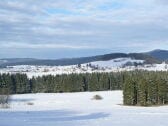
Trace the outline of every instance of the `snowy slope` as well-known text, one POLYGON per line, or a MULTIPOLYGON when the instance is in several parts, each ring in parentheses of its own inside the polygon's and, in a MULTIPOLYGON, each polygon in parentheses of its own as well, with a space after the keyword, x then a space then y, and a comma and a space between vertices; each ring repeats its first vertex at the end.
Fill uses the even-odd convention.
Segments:
POLYGON ((11 104, 11 108, 5 110, 0 109, 0 126, 168 126, 168 106, 156 107, 138 107, 122 106, 122 91, 105 91, 103 92, 94 92, 72 93, 50 94, 32 94, 14 95, 11 104), (104 98, 99 101, 92 100, 92 97, 96 94, 100 95, 104 98), (35 105, 28 105, 28 103, 32 103, 35 105))
POLYGON ((115 58, 117 59, 113 59, 108 61, 103 61, 91 62, 91 64, 100 66, 101 67, 110 67, 108 68, 113 67, 121 67, 127 63, 129 62, 132 63, 136 62, 137 63, 142 63, 145 61, 141 60, 137 60, 129 58, 115 58))
POLYGON ((144 65, 132 66, 134 65, 124 65, 133 63, 132 64, 136 63, 140 64, 144 62, 143 60, 136 60, 129 58, 119 58, 115 59, 107 61, 101 61, 93 62, 85 64, 81 64, 80 68, 78 65, 64 66, 36 66, 26 65, 10 66, 6 68, 2 68, 0 69, 0 73, 12 73, 10 74, 17 73, 23 73, 27 74, 29 78, 46 75, 52 75, 78 73, 83 73, 102 72, 112 72, 125 71, 129 71, 137 69, 143 70, 154 71, 167 71, 168 69, 168 64, 164 63, 160 64, 144 65))
POLYGON ((27 65, 9 66, 10 67, 0 69, 0 73, 24 73, 28 75, 28 77, 36 76, 49 75, 49 74, 54 75, 62 74, 79 73, 84 73, 101 72, 109 72, 116 71, 120 68, 124 66, 123 65, 129 62, 132 63, 136 62, 137 63, 143 63, 143 60, 134 60, 130 58, 118 58, 116 59, 115 59, 107 61, 101 61, 93 62, 85 64, 82 64, 81 67, 78 67, 78 65, 64 66, 35 66, 27 65), (88 66, 88 64, 91 64, 91 66, 88 66))

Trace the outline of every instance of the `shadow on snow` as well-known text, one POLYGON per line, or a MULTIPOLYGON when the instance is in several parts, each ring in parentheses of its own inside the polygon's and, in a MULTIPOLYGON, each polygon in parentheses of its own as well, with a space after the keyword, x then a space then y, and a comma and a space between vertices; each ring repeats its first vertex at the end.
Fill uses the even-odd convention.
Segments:
POLYGON ((96 113, 82 114, 72 111, 58 110, 56 111, 28 111, 26 112, 22 111, 10 112, 8 111, 4 112, 0 112, 0 116, 1 124, 9 126, 11 125, 12 126, 15 124, 17 124, 17 126, 19 126, 19 124, 25 124, 26 122, 29 123, 31 122, 31 124, 34 123, 39 124, 37 123, 42 123, 42 124, 50 122, 62 122, 73 121, 88 120, 92 120, 97 119, 104 118, 109 116, 109 114, 105 113, 100 113, 102 112, 96 113))

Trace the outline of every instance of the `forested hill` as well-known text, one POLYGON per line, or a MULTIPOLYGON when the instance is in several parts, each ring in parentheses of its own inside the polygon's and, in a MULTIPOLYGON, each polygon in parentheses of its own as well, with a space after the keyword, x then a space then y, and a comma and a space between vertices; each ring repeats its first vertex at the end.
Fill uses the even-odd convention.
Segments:
POLYGON ((148 64, 157 63, 161 63, 161 60, 159 60, 156 58, 148 54, 144 53, 128 53, 130 54, 122 53, 112 53, 110 54, 101 55, 86 57, 75 58, 59 59, 55 60, 43 59, 38 59, 26 58, 22 58, 4 59, 0 59, 0 67, 3 67, 17 65, 43 65, 58 66, 58 65, 62 66, 69 65, 73 65, 87 63, 98 61, 106 61, 117 58, 127 58, 129 57, 133 59, 140 60, 144 60, 146 64, 147 62, 148 64))
POLYGON ((162 50, 158 49, 145 53, 160 60, 164 61, 168 61, 168 51, 167 50, 162 50))

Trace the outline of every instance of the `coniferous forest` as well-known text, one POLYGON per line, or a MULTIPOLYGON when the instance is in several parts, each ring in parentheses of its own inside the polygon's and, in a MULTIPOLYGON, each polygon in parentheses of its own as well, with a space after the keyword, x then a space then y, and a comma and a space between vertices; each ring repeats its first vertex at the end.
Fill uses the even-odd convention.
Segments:
POLYGON ((159 72, 137 71, 133 71, 131 72, 125 72, 99 73, 95 73, 75 74, 71 74, 57 75, 55 76, 51 75, 33 78, 29 79, 26 74, 0 74, 0 93, 3 94, 13 94, 34 93, 51 93, 74 92, 94 91, 117 90, 123 90, 123 94, 124 102, 125 105, 137 105, 144 106, 157 105, 161 105, 168 104, 168 72, 159 72))
POLYGON ((146 106, 157 105, 161 105, 168 104, 168 72, 156 72, 140 71, 136 71, 134 72, 130 72, 126 74, 123 86, 124 105, 135 105, 146 106))

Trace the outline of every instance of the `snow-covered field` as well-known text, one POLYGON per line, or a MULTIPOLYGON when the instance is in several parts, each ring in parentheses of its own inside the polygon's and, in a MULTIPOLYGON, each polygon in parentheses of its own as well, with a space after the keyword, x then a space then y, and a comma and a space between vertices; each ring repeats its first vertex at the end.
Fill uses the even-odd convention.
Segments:
POLYGON ((45 94, 32 94, 14 95, 12 98, 11 104, 9 109, 0 109, 0 126, 168 126, 168 106, 156 107, 140 107, 122 106, 122 91, 104 91, 102 92, 87 92, 77 93, 45 94), (92 97, 97 94, 104 98, 101 100, 92 100, 92 97))

